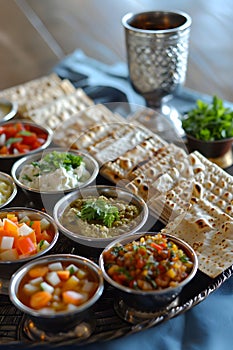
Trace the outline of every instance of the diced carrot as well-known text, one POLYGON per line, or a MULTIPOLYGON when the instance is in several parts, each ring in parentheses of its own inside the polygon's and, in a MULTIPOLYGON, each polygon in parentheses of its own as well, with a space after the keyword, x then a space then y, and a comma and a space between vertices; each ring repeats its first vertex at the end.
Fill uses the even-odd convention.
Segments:
POLYGON ((22 236, 18 238, 15 245, 16 245, 16 247, 21 254, 26 255, 36 253, 36 247, 34 243, 32 241, 30 237, 26 236, 22 236))
POLYGON ((6 219, 5 217, 3 226, 4 230, 5 230, 10 233, 10 234, 15 235, 17 234, 18 236, 18 228, 17 224, 13 222, 7 218, 6 219))
POLYGON ((0 154, 4 154, 3 155, 9 154, 8 148, 4 145, 5 146, 0 147, 0 154))
POLYGON ((77 292, 69 290, 62 293, 62 297, 64 302, 67 304, 72 304, 77 306, 78 305, 82 304, 84 297, 83 299, 83 295, 77 292))
POLYGON ((70 276, 70 271, 68 270, 60 270, 62 271, 57 271, 57 273, 60 279, 64 281, 64 280, 68 280, 68 279, 70 276))
POLYGON ((29 272, 29 276, 33 278, 41 277, 45 276, 48 271, 48 267, 46 266, 39 266, 41 267, 36 267, 31 269, 29 272))
POLYGON ((32 241, 34 244, 35 246, 37 244, 37 240, 36 236, 35 231, 32 231, 31 233, 26 236, 29 237, 32 241))
POLYGON ((13 238, 18 238, 18 234, 17 233, 13 233, 5 230, 4 229, 3 227, 0 227, 0 237, 6 236, 15 237, 13 238))
POLYGON ((43 230, 41 233, 39 241, 44 240, 48 241, 50 244, 53 238, 52 234, 46 230, 43 230))
POLYGON ((38 291, 31 296, 30 301, 30 306, 35 309, 39 309, 44 307, 48 305, 48 304, 52 298, 52 294, 46 291, 38 291))
POLYGON ((40 221, 36 220, 32 223, 31 227, 35 232, 35 233, 38 241, 42 240, 40 239, 41 233, 41 228, 40 221))

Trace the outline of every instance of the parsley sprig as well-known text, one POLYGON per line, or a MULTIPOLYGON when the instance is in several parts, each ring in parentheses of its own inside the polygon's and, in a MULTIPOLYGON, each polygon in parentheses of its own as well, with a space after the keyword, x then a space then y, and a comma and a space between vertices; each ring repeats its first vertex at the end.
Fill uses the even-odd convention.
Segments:
POLYGON ((84 159, 80 156, 75 155, 71 153, 65 152, 60 152, 54 151, 50 153, 49 153, 44 156, 44 158, 37 162, 32 162, 33 167, 38 167, 40 171, 40 173, 47 173, 52 172, 59 168, 64 167, 67 171, 73 169, 75 169, 80 166, 83 160, 84 159))
POLYGON ((117 207, 109 204, 103 198, 99 198, 94 201, 92 200, 86 200, 83 205, 81 210, 77 215, 83 220, 90 222, 94 220, 96 220, 108 227, 112 227, 112 225, 114 221, 119 219, 119 212, 117 207))
POLYGON ((233 137, 233 111, 229 108, 224 107, 223 101, 216 96, 214 96, 210 104, 205 102, 201 100, 197 100, 195 108, 188 112, 188 116, 182 120, 182 126, 186 133, 198 139, 208 141, 220 140, 223 139, 233 137))

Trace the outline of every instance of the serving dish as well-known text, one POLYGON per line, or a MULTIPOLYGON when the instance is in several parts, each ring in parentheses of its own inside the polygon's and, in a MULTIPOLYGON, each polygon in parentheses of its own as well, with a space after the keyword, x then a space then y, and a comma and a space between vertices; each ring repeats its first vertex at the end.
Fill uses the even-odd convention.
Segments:
POLYGON ((138 323, 143 320, 148 319, 165 312, 174 305, 182 290, 194 277, 197 271, 198 263, 197 257, 193 249, 185 242, 171 235, 152 232, 138 232, 126 237, 117 239, 108 245, 103 251, 98 261, 106 281, 117 290, 117 297, 115 303, 115 308, 120 317, 131 323, 138 323))
POLYGON ((59 236, 58 230, 53 218, 43 211, 35 209, 23 207, 6 207, 0 210, 1 228, 0 265, 0 293, 6 291, 10 277, 14 272, 24 264, 30 261, 48 253, 53 248, 57 241, 59 236))
POLYGON ((13 119, 13 120, 5 122, 1 124, 1 137, 0 166, 0 170, 3 171, 10 172, 12 165, 20 158, 27 155, 36 153, 46 149, 50 145, 52 141, 53 134, 52 130, 48 127, 39 125, 35 123, 28 121, 13 119))
POLYGON ((12 302, 17 308, 28 315, 31 323, 30 328, 34 334, 35 331, 53 336, 57 336, 57 333, 62 332, 69 331, 75 328, 85 321, 91 323, 91 309, 103 293, 104 286, 103 277, 100 269, 97 264, 86 258, 80 256, 69 254, 53 254, 29 262, 16 271, 11 278, 9 286, 9 295, 12 302))
POLYGON ((12 167, 11 172, 13 178, 18 187, 20 187, 33 202, 42 202, 46 210, 50 212, 57 201, 65 195, 71 192, 85 187, 93 183, 98 175, 99 167, 97 161, 90 155, 84 152, 72 150, 68 150, 64 148, 54 147, 50 147, 49 149, 27 156, 25 156, 14 163, 12 167), (64 155, 70 155, 76 158, 82 159, 81 166, 79 166, 75 169, 68 170, 59 168, 59 166, 56 170, 53 164, 58 161, 57 158, 64 155), (46 163, 43 163, 43 167, 47 167, 44 172, 39 166, 43 159, 47 159, 46 163), (36 178, 35 185, 30 179, 36 178), (71 179, 68 182, 67 178, 67 173, 71 179), (50 188, 47 184, 48 180, 51 185, 50 188), (79 180, 76 179, 77 174, 79 174, 79 180), (52 169, 48 173, 48 167, 52 169), (30 171, 30 177, 27 175, 30 171), (38 176, 33 176, 36 175, 41 174, 38 176))
POLYGON ((16 102, 12 102, 5 99, 0 99, 0 123, 6 122, 7 121, 15 117, 15 114, 16 116, 18 106, 16 102))
POLYGON ((0 209, 10 204, 10 203, 15 197, 17 193, 17 188, 15 183, 12 177, 6 173, 2 172, 0 172, 0 209))
MULTIPOLYGON (((46 340, 46 345, 36 337, 33 339, 29 339, 25 332, 25 328, 28 324, 28 317, 24 314, 16 309, 14 305, 10 302, 8 295, 1 295, 0 312, 1 317, 0 330, 0 344, 4 346, 17 346, 17 349, 43 348, 47 345, 55 348, 72 344, 78 348, 82 348, 83 344, 88 344, 110 340, 136 333, 155 326, 181 314, 189 310, 204 300, 232 276, 233 272, 232 266, 215 278, 211 278, 204 274, 198 270, 195 276, 189 285, 185 286, 180 295, 177 303, 164 313, 133 325, 124 321, 116 314, 112 300, 116 292, 111 286, 107 285, 103 294, 95 305, 94 309, 96 317, 93 319, 95 324, 91 336, 82 331, 79 336, 63 334, 63 338, 46 340)), ((52 252, 81 254, 97 262, 102 249, 88 247, 77 244, 63 235, 60 235, 57 243, 52 252)), ((17 204, 22 203, 29 204, 29 199, 20 188, 15 200, 17 204)), ((151 227, 151 231, 158 231, 165 226, 157 220, 151 227)), ((98 184, 103 185, 110 184, 107 180, 98 175, 96 180, 98 184)), ((182 100, 182 96, 179 96, 178 103, 183 102, 186 109, 188 103, 186 99, 182 100)), ((41 209, 41 203, 32 203, 37 209, 41 209)), ((226 169, 231 174, 233 174, 233 167, 226 169)), ((189 102, 194 103, 195 98, 189 97, 189 102)), ((148 221, 152 220, 149 216, 148 221)))
POLYGON ((73 241, 91 247, 102 248, 112 241, 118 236, 124 237, 138 230, 145 224, 148 217, 148 209, 146 203, 141 198, 122 188, 111 186, 97 185, 99 186, 90 186, 77 191, 73 192, 62 198, 56 203, 53 212, 53 216, 60 231, 73 241), (104 220, 96 218, 88 220, 88 216, 82 217, 87 205, 89 210, 100 212, 100 216, 107 214, 102 209, 103 205, 105 210, 110 210, 112 216, 113 210, 117 210, 117 216, 112 223, 105 223, 104 220))

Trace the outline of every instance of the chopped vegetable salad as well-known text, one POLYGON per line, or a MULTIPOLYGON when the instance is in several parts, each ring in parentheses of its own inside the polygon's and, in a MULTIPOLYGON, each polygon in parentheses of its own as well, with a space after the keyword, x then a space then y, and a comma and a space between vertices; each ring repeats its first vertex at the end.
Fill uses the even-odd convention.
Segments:
POLYGON ((161 234, 153 235, 149 235, 142 236, 138 241, 134 241, 124 245, 118 243, 109 249, 103 252, 104 263, 107 274, 116 282, 124 286, 137 290, 148 291, 159 290, 164 288, 175 287, 188 276, 192 269, 193 263, 183 250, 178 247, 174 242, 161 234))
POLYGON ((24 215, 21 219, 14 213, 7 213, 6 217, 0 219, 0 260, 9 261, 15 260, 22 259, 35 254, 45 249, 49 246, 53 239, 54 235, 54 231, 50 229, 51 224, 47 219, 43 218, 40 220, 31 220, 28 216, 24 215))

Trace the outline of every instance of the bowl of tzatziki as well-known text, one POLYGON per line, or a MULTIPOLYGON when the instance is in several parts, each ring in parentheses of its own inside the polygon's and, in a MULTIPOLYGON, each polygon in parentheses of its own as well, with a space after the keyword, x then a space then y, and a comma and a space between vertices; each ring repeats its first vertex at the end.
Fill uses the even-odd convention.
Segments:
POLYGON ((97 161, 87 153, 75 150, 68 150, 64 148, 54 147, 56 148, 49 148, 42 152, 30 156, 26 156, 14 163, 11 170, 11 174, 16 184, 34 201, 42 200, 44 207, 53 205, 56 201, 64 195, 75 190, 85 187, 93 183, 98 175, 99 169, 97 161))

